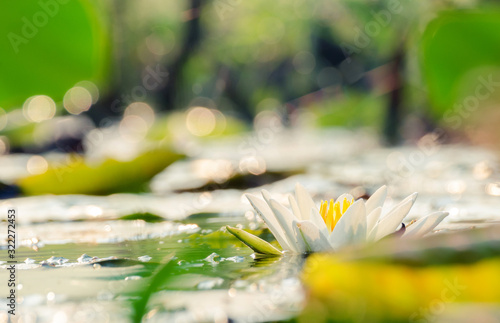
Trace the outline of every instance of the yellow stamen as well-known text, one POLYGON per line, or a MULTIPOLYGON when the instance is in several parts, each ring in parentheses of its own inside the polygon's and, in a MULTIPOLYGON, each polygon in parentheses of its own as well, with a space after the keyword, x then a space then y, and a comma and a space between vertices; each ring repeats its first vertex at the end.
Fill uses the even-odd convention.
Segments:
MULTIPOLYGON (((340 218, 342 215, 343 214, 340 209, 340 203, 338 202, 336 202, 334 206, 335 220, 335 226, 336 224, 340 219, 340 218)), ((333 228, 332 229, 333 231, 333 228)))
POLYGON ((328 221, 329 219, 330 225, 327 224, 327 227, 331 230, 333 230, 333 228, 335 225, 335 215, 333 205, 333 200, 330 200, 329 209, 328 207, 327 216, 328 221))
POLYGON ((334 221, 332 217, 331 216, 327 216, 325 223, 329 231, 331 232, 332 229, 331 229, 334 225, 334 221))
POLYGON ((320 210, 320 214, 325 222, 326 224, 326 215, 327 203, 326 201, 322 201, 321 204, 320 210))
POLYGON ((347 209, 350 205, 351 204, 349 200, 348 202, 347 199, 344 199, 343 204, 343 208, 342 213, 345 213, 347 209))
POLYGON ((329 231, 331 233, 342 216, 347 210, 349 206, 353 204, 354 200, 349 200, 345 199, 342 201, 335 202, 331 198, 330 202, 326 201, 322 201, 320 205, 320 214, 324 221, 329 231))

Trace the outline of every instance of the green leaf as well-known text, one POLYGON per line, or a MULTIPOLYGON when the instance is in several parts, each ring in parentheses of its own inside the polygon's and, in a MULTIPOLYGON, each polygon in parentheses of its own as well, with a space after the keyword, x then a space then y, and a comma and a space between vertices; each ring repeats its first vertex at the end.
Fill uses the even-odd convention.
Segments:
POLYGON ((158 215, 147 212, 138 212, 140 213, 135 213, 123 216, 118 219, 123 220, 142 220, 149 223, 154 223, 161 222, 165 221, 165 219, 158 215))
POLYGON ((70 1, 50 0, 35 1, 0 2, 0 9, 1 14, 0 25, 3 35, 0 39, 0 51, 2 55, 0 62, 0 69, 2 73, 0 80, 0 105, 3 109, 8 110, 21 106, 28 97, 41 94, 50 96, 56 103, 61 101, 65 93, 78 82, 85 80, 91 81, 99 85, 105 82, 110 56, 108 34, 103 12, 103 5, 93 1, 74 0, 70 1))
POLYGON ((151 297, 167 279, 171 277, 172 268, 176 265, 170 261, 173 259, 175 254, 171 253, 164 257, 161 264, 153 273, 145 287, 139 294, 135 301, 133 301, 132 306, 133 311, 131 315, 132 322, 142 322, 142 318, 147 312, 147 307, 149 300, 151 297))
POLYGON ((23 193, 27 195, 52 194, 94 194, 98 195, 109 194, 117 192, 132 192, 141 191, 145 183, 156 174, 176 160, 183 157, 183 156, 166 147, 149 150, 131 161, 123 162, 111 159, 106 160, 101 164, 97 166, 86 164, 82 157, 75 157, 73 161, 68 164, 50 165, 48 171, 42 174, 34 175, 20 179, 17 183, 23 193))
MULTIPOLYGON (((446 116, 446 112, 452 110, 456 104, 461 104, 464 98, 471 95, 475 95, 475 89, 496 70, 500 69, 500 63, 498 56, 500 49, 500 34, 496 31, 500 30, 500 12, 496 9, 486 11, 457 11, 445 12, 429 23, 422 38, 422 67, 425 80, 429 90, 429 98, 433 106, 435 117, 446 116)), ((498 82, 498 75, 493 75, 494 81, 498 82)))
POLYGON ((227 230, 246 245, 256 252, 260 254, 278 256, 283 254, 281 252, 266 241, 258 237, 243 230, 228 226, 226 226, 227 230))

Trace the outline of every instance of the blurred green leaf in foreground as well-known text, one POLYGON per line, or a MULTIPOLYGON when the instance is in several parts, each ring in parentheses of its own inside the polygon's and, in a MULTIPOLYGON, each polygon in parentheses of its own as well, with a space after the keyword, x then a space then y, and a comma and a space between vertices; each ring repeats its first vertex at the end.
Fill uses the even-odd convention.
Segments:
POLYGON ((2 73, 0 80, 0 106, 7 111, 21 106, 28 97, 44 94, 56 102, 62 101, 64 95, 75 83, 85 80, 100 84, 104 81, 109 60, 108 40, 105 23, 99 13, 99 7, 94 1, 66 0, 43 0, 41 1, 27 1, 5 2, 0 3, 0 28, 4 35, 0 40, 0 51, 2 55, 0 62, 0 69, 2 73))

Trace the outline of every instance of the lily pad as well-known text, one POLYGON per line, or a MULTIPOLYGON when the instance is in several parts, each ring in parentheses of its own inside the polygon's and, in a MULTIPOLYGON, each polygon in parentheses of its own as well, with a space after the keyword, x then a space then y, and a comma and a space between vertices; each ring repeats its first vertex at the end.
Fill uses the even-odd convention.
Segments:
POLYGON ((155 214, 154 214, 147 212, 143 212, 141 213, 135 213, 123 216, 119 219, 124 220, 143 220, 146 222, 161 222, 165 221, 165 219, 155 214))
POLYGON ((123 162, 111 159, 106 160, 99 165, 94 167, 86 163, 82 157, 75 157, 73 161, 66 165, 49 165, 49 169, 45 173, 31 176, 21 179, 17 183, 24 194, 30 195, 49 194, 94 194, 101 195, 127 191, 132 192, 141 191, 143 184, 174 161, 183 156, 166 147, 149 150, 131 161, 123 162))

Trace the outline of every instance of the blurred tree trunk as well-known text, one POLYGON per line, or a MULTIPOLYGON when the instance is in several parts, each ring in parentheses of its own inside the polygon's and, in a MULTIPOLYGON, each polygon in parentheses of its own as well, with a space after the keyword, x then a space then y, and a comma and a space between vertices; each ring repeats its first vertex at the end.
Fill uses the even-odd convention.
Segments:
POLYGON ((100 93, 101 96, 95 105, 83 114, 91 118, 95 125, 100 126, 106 126, 110 119, 119 117, 123 112, 121 108, 122 103, 120 98, 125 88, 124 82, 127 78, 124 71, 130 70, 125 61, 126 45, 124 38, 125 31, 124 30, 125 22, 123 21, 126 11, 128 5, 126 1, 111 2, 109 12, 110 20, 109 25, 111 30, 112 50, 110 66, 110 76, 108 88, 100 93), (121 104, 116 104, 121 102, 121 104))
POLYGON ((402 76, 404 65, 404 51, 401 46, 395 53, 392 66, 391 76, 392 90, 389 95, 389 101, 386 114, 384 132, 385 137, 389 145, 395 145, 399 143, 401 139, 400 129, 402 113, 402 97, 403 83, 402 76))
POLYGON ((201 24, 200 19, 202 8, 205 5, 202 0, 190 0, 188 10, 186 10, 186 23, 182 39, 183 41, 178 55, 166 68, 169 74, 165 87, 159 92, 160 99, 163 104, 161 105, 164 110, 171 110, 176 108, 177 103, 177 96, 178 90, 181 86, 183 80, 182 76, 182 72, 189 59, 198 48, 202 38, 201 24))

